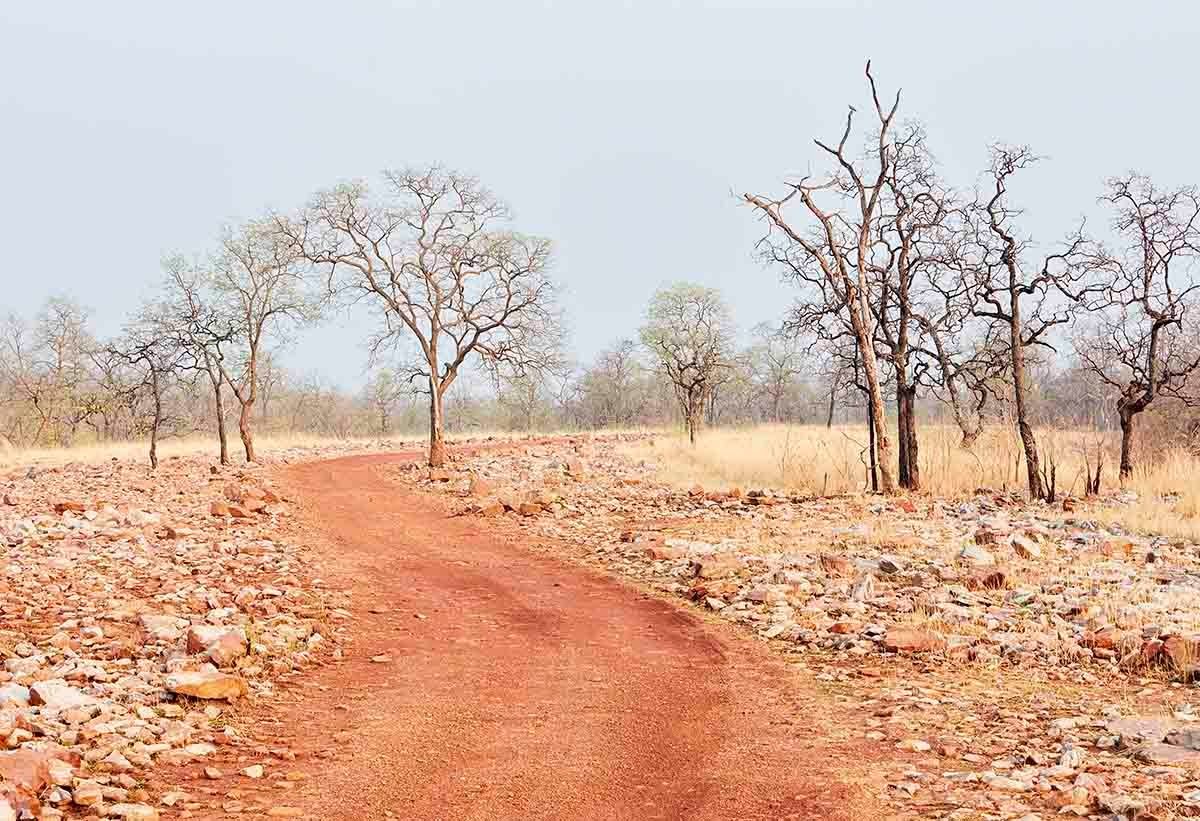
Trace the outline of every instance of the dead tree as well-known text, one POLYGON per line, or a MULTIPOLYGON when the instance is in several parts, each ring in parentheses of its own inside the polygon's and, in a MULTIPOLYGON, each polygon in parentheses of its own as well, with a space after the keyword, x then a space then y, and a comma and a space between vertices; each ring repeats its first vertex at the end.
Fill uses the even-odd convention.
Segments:
MULTIPOLYGON (((855 108, 850 108, 840 140, 835 147, 816 139, 816 145, 834 160, 836 169, 830 177, 818 181, 808 177, 788 184, 789 192, 778 198, 745 193, 744 200, 763 214, 773 232, 780 232, 786 244, 785 255, 794 260, 802 281, 825 292, 824 303, 845 312, 860 351, 862 368, 869 395, 869 411, 877 437, 881 489, 889 494, 896 492, 896 481, 892 466, 892 444, 887 434, 882 385, 875 350, 875 328, 868 302, 872 272, 874 235, 893 159, 891 129, 900 101, 899 91, 889 108, 883 107, 868 62, 866 72, 878 125, 877 143, 864 159, 852 160, 847 152, 855 108), (787 215, 788 206, 800 202, 811 229, 787 215), (832 207, 820 204, 829 196, 835 198, 832 207)), ((760 243, 766 247, 774 242, 771 233, 760 243)))
POLYGON ((270 336, 315 316, 317 304, 306 288, 304 260, 292 242, 278 233, 273 218, 248 222, 236 230, 227 229, 222 239, 221 249, 211 262, 211 279, 218 314, 235 332, 230 342, 216 342, 216 364, 224 381, 230 388, 240 406, 239 431, 247 462, 256 461, 252 425, 252 413, 260 391, 259 365, 270 336))
POLYGON ((1042 257, 1037 267, 1030 266, 1031 242, 1019 235, 1015 223, 1022 213, 1010 203, 1008 187, 1012 177, 1038 160, 1027 147, 992 146, 987 188, 969 208, 968 219, 976 281, 980 298, 973 309, 975 316, 999 323, 1005 331, 1017 427, 1022 443, 1029 490, 1032 498, 1045 499, 1050 491, 1045 481, 1031 418, 1027 349, 1038 346, 1053 350, 1048 334, 1054 328, 1070 322, 1078 308, 1095 293, 1085 278, 1098 262, 1094 247, 1081 227, 1069 234, 1060 249, 1042 257))
POLYGON ((317 194, 308 208, 292 218, 277 217, 277 228, 301 255, 327 272, 330 289, 378 307, 384 326, 370 339, 373 355, 402 341, 416 345, 417 356, 405 375, 429 400, 429 465, 445 463, 443 399, 469 359, 520 367, 538 347, 539 340, 557 321, 554 288, 547 274, 551 259, 551 241, 510 231, 510 209, 473 178, 437 167, 384 173, 387 198, 374 200, 364 182, 345 184, 317 194))
POLYGON ((210 273, 202 266, 177 256, 164 261, 163 266, 166 274, 165 295, 170 332, 176 339, 178 344, 189 349, 194 367, 203 373, 213 394, 215 423, 219 444, 219 458, 222 465, 230 464, 224 402, 224 379, 220 366, 221 349, 231 347, 237 335, 235 322, 217 310, 207 284, 210 273))
POLYGON ((872 312, 877 344, 892 367, 897 414, 898 481, 902 488, 920 489, 919 445, 915 413, 917 392, 929 364, 920 357, 919 337, 924 327, 931 324, 922 313, 925 293, 943 265, 941 251, 957 205, 953 193, 942 184, 925 143, 924 129, 915 124, 907 126, 892 142, 893 158, 885 178, 885 192, 875 230, 870 299, 866 302, 872 312))
POLYGON ((194 367, 194 363, 190 361, 190 350, 181 344, 175 333, 169 310, 164 305, 151 303, 144 306, 138 314, 127 324, 121 337, 107 347, 111 355, 126 363, 138 376, 127 389, 135 393, 148 393, 151 404, 148 456, 152 471, 158 467, 157 447, 161 430, 167 419, 164 407, 164 394, 172 382, 177 380, 181 371, 194 367))
MULTIPOLYGON (((748 367, 758 391, 765 397, 767 405, 767 415, 770 421, 777 424, 784 421, 784 406, 789 397, 794 394, 801 377, 806 372, 806 350, 799 337, 783 329, 762 322, 752 330, 757 341, 747 353, 748 367)), ((798 422, 804 423, 804 413, 800 409, 798 422)))
POLYGON ((1114 211, 1114 227, 1124 246, 1107 256, 1103 267, 1104 303, 1091 330, 1077 338, 1076 351, 1085 368, 1119 393, 1116 406, 1122 432, 1119 471, 1121 479, 1127 479, 1134 470, 1133 443, 1135 421, 1160 395, 1191 401, 1184 393, 1189 378, 1200 366, 1200 353, 1193 341, 1196 331, 1189 314, 1197 287, 1196 266, 1200 258, 1200 195, 1193 186, 1160 191, 1147 176, 1129 174, 1109 180, 1101 201, 1114 211))
POLYGON ((733 328, 729 311, 717 290, 688 283, 680 283, 657 292, 651 301, 639 336, 672 386, 684 420, 690 442, 694 445, 702 420, 705 403, 719 384, 725 379, 731 363, 733 328))

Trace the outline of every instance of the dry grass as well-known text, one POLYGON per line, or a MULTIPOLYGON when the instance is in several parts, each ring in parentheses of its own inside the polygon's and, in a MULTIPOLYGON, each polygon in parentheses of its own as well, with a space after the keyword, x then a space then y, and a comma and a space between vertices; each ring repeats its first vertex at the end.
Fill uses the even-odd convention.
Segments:
MULTIPOLYGON (((808 495, 827 495, 862 492, 866 486, 865 446, 867 439, 865 427, 770 426, 736 429, 717 429, 704 432, 694 449, 683 437, 674 436, 629 446, 626 454, 655 463, 659 479, 679 487, 701 486, 711 489, 749 489, 767 487, 808 495)), ((1025 484, 1021 445, 1014 431, 999 428, 987 429, 970 452, 961 448, 957 428, 933 424, 920 429, 922 493, 944 498, 965 498, 980 488, 1023 491, 1025 484)), ((1136 503, 1100 507, 1086 515, 1136 530, 1200 540, 1200 461, 1188 454, 1174 451, 1160 454, 1139 469, 1124 487, 1139 494, 1136 503)), ((1104 460, 1104 491, 1116 488, 1116 437, 1085 431, 1040 431, 1039 440, 1044 459, 1055 462, 1059 494, 1082 495, 1089 466, 1093 468, 1099 450, 1104 460)))
MULTIPOLYGON (((6 451, 0 449, 0 468, 27 465, 59 465, 74 462, 92 464, 114 459, 148 461, 148 441, 119 441, 115 442, 89 442, 66 448, 18 448, 6 451)), ((256 451, 265 455, 288 449, 345 446, 416 449, 427 447, 427 439, 420 435, 400 433, 384 437, 336 437, 305 433, 283 432, 265 432, 255 436, 256 451)), ((512 431, 472 430, 447 433, 445 439, 451 443, 490 437, 517 440, 563 435, 590 437, 617 433, 638 434, 648 432, 643 429, 617 429, 594 432, 549 431, 526 434, 512 431)), ((218 455, 216 438, 210 435, 165 438, 159 442, 158 453, 160 460, 175 456, 218 455)), ((229 454, 235 463, 242 461, 242 444, 234 430, 229 439, 229 454)))
MULTIPOLYGON (((6 452, 0 452, 0 467, 35 464, 52 465, 71 463, 97 463, 114 459, 148 461, 148 443, 143 441, 89 443, 66 448, 19 448, 6 452)), ((365 445, 378 440, 364 439, 345 440, 313 435, 284 433, 262 435, 255 438, 255 446, 260 452, 265 453, 300 447, 314 447, 352 442, 365 445)), ((197 436, 162 440, 158 446, 159 459, 181 456, 210 455, 215 459, 218 451, 214 438, 197 436)), ((229 440, 230 455, 237 462, 241 457, 241 442, 235 436, 229 440)))

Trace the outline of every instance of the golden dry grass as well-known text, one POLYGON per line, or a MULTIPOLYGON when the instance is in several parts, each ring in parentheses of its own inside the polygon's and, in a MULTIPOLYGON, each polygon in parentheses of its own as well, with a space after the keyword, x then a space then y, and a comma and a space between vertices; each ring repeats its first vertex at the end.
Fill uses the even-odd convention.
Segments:
MULTIPOLYGON (((627 446, 626 454, 653 462, 659 479, 675 486, 718 489, 766 487, 809 495, 825 495, 862 492, 866 486, 865 447, 867 439, 865 427, 768 425, 749 428, 715 429, 703 432, 695 448, 679 435, 627 446)), ((1023 490, 1025 482, 1021 446, 1015 431, 996 427, 985 431, 970 452, 961 448, 958 429, 940 424, 920 428, 922 493, 949 499, 971 496, 979 487, 997 490, 1023 490)), ((1139 495, 1135 503, 1098 507, 1087 516, 1141 531, 1200 540, 1200 461, 1185 452, 1169 451, 1153 455, 1124 485, 1139 495)), ((1043 457, 1055 461, 1059 494, 1082 495, 1088 468, 1101 453, 1104 461, 1103 491, 1117 488, 1116 437, 1088 431, 1038 431, 1043 457)))
MULTIPOLYGON (((88 443, 66 448, 17 448, 7 452, 0 452, 0 467, 35 464, 44 465, 63 464, 73 462, 96 463, 114 459, 148 461, 148 443, 144 441, 120 441, 88 443)), ((350 442, 366 445, 379 439, 338 439, 306 434, 272 434, 255 436, 255 445, 259 452, 266 454, 291 448, 342 444, 350 442)), ((159 459, 181 456, 211 455, 215 458, 218 452, 216 441, 210 435, 163 439, 158 446, 159 459)), ((234 436, 229 440, 229 452, 234 461, 241 461, 241 441, 234 436)))
MULTIPOLYGON (((0 468, 24 465, 59 465, 74 462, 93 464, 114 459, 148 461, 148 440, 88 442, 69 447, 16 448, 9 450, 0 450, 0 468)), ((336 437, 307 433, 271 431, 255 434, 255 450, 264 455, 288 449, 345 446, 416 449, 426 447, 427 439, 420 434, 398 433, 386 436, 336 437)), ((494 430, 473 429, 446 433, 445 440, 451 443, 490 437, 515 440, 532 439, 568 434, 587 438, 617 433, 633 434, 647 432, 642 429, 619 429, 591 432, 550 431, 530 433, 494 430)), ((163 438, 157 446, 160 460, 176 456, 217 455, 219 449, 213 435, 163 438)), ((231 459, 236 463, 242 461, 242 445, 236 431, 232 431, 228 443, 231 459)))

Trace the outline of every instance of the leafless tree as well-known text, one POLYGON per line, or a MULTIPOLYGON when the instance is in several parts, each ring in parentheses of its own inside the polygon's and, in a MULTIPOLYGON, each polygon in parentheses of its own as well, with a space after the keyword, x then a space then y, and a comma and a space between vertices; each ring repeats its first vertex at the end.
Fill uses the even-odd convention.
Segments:
POLYGON ((633 340, 623 339, 599 354, 592 366, 587 369, 580 380, 581 400, 586 407, 586 424, 597 428, 632 425, 641 417, 648 399, 642 383, 643 366, 638 357, 636 344, 633 340))
POLYGON ((203 373, 214 398, 214 418, 218 437, 220 464, 230 464, 224 402, 224 377, 220 366, 223 347, 232 347, 238 335, 239 321, 218 309, 214 296, 210 291, 211 271, 199 263, 189 262, 180 255, 164 259, 165 282, 166 320, 163 332, 173 336, 179 346, 188 349, 193 366, 203 373))
POLYGON ((1068 322, 1094 292, 1086 278, 1099 262, 1095 246, 1084 234, 1082 225, 1067 236, 1061 247, 1031 265, 1032 242, 1019 234, 1015 223, 1022 213, 1010 203, 1008 186, 1013 176, 1038 160, 1026 146, 993 146, 986 188, 971 206, 968 220, 978 294, 974 315, 999 323, 1006 332, 1016 423, 1023 446, 1030 496, 1041 499, 1053 494, 1043 474, 1037 442, 1030 417, 1027 349, 1038 346, 1052 350, 1049 331, 1068 322))
POLYGON ((139 375, 128 389, 134 393, 148 392, 151 404, 149 427, 149 459, 152 470, 158 467, 157 446, 161 430, 166 420, 164 394, 171 382, 178 379, 181 372, 195 367, 195 363, 189 361, 192 351, 177 335, 171 308, 162 303, 147 303, 127 324, 121 337, 107 347, 113 356, 123 361, 139 375))
POLYGON ((658 291, 651 300, 640 335, 641 340, 673 387, 687 430, 690 442, 694 444, 706 402, 713 391, 727 377, 732 355, 733 326, 729 311, 717 290, 688 283, 679 283, 658 291))
MULTIPOLYGON (((862 160, 851 159, 846 148, 852 132, 854 109, 851 105, 842 135, 835 147, 816 139, 816 145, 836 161, 834 174, 820 181, 807 177, 788 184, 789 192, 779 199, 746 193, 743 199, 764 214, 772 230, 780 232, 790 246, 784 252, 796 262, 797 269, 806 272, 806 280, 823 291, 826 304, 844 312, 857 344, 870 399, 869 410, 876 431, 882 491, 891 494, 897 489, 892 464, 892 445, 887 433, 883 392, 875 349, 875 330, 868 301, 872 269, 875 265, 874 234, 893 159, 891 131, 900 100, 899 91, 888 108, 882 104, 868 61, 866 72, 879 129, 875 146, 862 160), (797 201, 802 204, 812 229, 806 228, 787 215, 786 208, 797 201), (818 202, 827 195, 835 198, 831 206, 818 202)), ((763 244, 771 244, 770 233, 763 244)))
POLYGON ((88 312, 75 301, 64 297, 55 297, 48 300, 32 324, 13 316, 5 324, 0 342, 0 372, 9 388, 34 417, 33 430, 20 438, 52 445, 69 445, 81 423, 97 410, 99 398, 90 388, 91 356, 98 346, 87 329, 88 312))
POLYGON ((411 393, 406 383, 397 377, 396 373, 391 368, 381 368, 374 373, 364 388, 363 395, 376 421, 376 432, 381 436, 388 436, 391 432, 392 418, 397 404, 402 397, 411 393))
POLYGON ((310 262, 327 269, 331 287, 374 305, 382 317, 382 328, 371 341, 373 353, 404 339, 416 345, 418 359, 405 376, 429 396, 430 465, 442 465, 445 460, 443 400, 471 357, 485 364, 500 364, 519 369, 538 353, 540 337, 556 322, 553 285, 547 275, 551 254, 551 242, 510 231, 510 210, 476 179, 437 167, 423 169, 388 172, 384 175, 386 198, 373 200, 365 183, 349 183, 317 194, 309 207, 294 218, 277 220, 279 229, 310 262))
MULTIPOLYGON (((800 337, 783 329, 764 323, 753 328, 755 343, 747 353, 753 379, 766 401, 768 420, 777 423, 784 421, 787 403, 797 398, 801 378, 808 370, 805 344, 800 337)), ((797 421, 803 424, 803 409, 793 401, 793 411, 797 421)))
POLYGON ((1188 379, 1200 366, 1200 347, 1196 342, 1196 329, 1189 315, 1198 286, 1197 265, 1200 261, 1200 194, 1191 186, 1162 191, 1148 177, 1132 173, 1109 180, 1101 202, 1113 208, 1114 228, 1123 243, 1116 253, 1106 257, 1103 268, 1105 305, 1096 315, 1094 327, 1077 339, 1076 352, 1085 367, 1120 394, 1115 404, 1121 429, 1120 476, 1126 479, 1134 470, 1133 439, 1136 418, 1161 395, 1191 401, 1185 392, 1188 379))
POLYGON ((221 249, 212 260, 212 286, 216 300, 216 311, 236 330, 231 342, 216 341, 216 364, 239 404, 239 431, 247 461, 255 461, 252 425, 252 412, 261 390, 259 367, 269 339, 292 325, 313 318, 317 305, 306 287, 304 258, 288 237, 279 233, 275 219, 252 220, 237 229, 227 229, 222 238, 221 249))

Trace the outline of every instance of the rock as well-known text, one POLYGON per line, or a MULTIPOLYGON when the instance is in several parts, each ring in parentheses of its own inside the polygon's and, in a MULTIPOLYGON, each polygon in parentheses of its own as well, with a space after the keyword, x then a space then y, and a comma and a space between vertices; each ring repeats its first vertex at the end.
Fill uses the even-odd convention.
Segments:
POLYGON ((43 707, 48 710, 58 712, 71 709, 89 707, 97 703, 97 699, 67 684, 64 680, 57 679, 38 682, 32 685, 29 690, 29 701, 31 705, 43 707))
POLYGON ((1183 767, 1190 769, 1200 769, 1200 751, 1165 743, 1150 743, 1137 748, 1133 751, 1133 757, 1139 761, 1160 766, 1183 767))
POLYGON ((1007 578, 1005 573, 1001 570, 992 570, 976 573, 966 578, 966 585, 969 590, 1000 590, 1005 588, 1007 584, 1007 578))
POLYGON ((888 574, 894 574, 900 572, 902 568, 900 560, 893 556, 884 555, 878 561, 878 566, 881 572, 888 574))
POLYGON ((875 579, 873 575, 869 573, 856 582, 851 592, 851 600, 858 602, 864 602, 871 601, 876 595, 875 579))
POLYGON ((645 550, 646 556, 653 560, 671 560, 682 559, 686 557, 687 552, 684 548, 671 547, 663 545, 650 545, 645 550))
POLYGON ((722 578, 737 574, 742 567, 742 562, 737 556, 726 554, 717 554, 695 560, 692 565, 695 576, 702 579, 711 579, 722 578))
POLYGON ((831 576, 842 577, 848 577, 854 575, 855 571, 852 562, 844 557, 827 554, 821 554, 819 558, 819 565, 825 572, 831 576))
POLYGON ((959 557, 960 561, 979 567, 994 565, 996 560, 993 554, 978 544, 966 545, 960 552, 959 557))
POLYGON ((1080 641, 1081 646, 1093 649, 1115 650, 1119 649, 1122 637, 1119 631, 1111 627, 1106 627, 1096 631, 1086 633, 1080 641))
POLYGON ((543 506, 535 502, 521 502, 517 507, 517 511, 521 516, 528 517, 537 515, 543 511, 543 506))
POLYGON ((999 541, 999 534, 994 530, 985 528, 981 528, 974 533, 974 541, 976 545, 982 545, 997 544, 999 541))
POLYGON ((1168 744, 1193 750, 1200 751, 1200 729, 1194 728, 1187 728, 1169 732, 1165 737, 1165 742, 1168 744))
POLYGON ((151 639, 162 642, 171 643, 179 639, 183 631, 188 625, 187 620, 172 615, 157 615, 145 614, 139 617, 139 622, 143 633, 151 639))
POLYGON ((101 785, 95 781, 87 779, 78 779, 75 783, 72 793, 72 799, 74 803, 80 806, 93 806, 103 801, 103 793, 101 785))
POLYGON ((124 772, 134 769, 133 764, 129 761, 127 757, 118 750, 113 750, 101 762, 108 771, 117 772, 124 772))
POLYGON ((247 641, 244 629, 210 625, 194 625, 187 632, 187 651, 192 654, 207 653, 218 666, 226 666, 247 653, 247 641))
POLYGON ((236 661, 248 654, 248 644, 244 634, 240 631, 231 631, 222 634, 219 638, 206 649, 205 654, 218 668, 232 667, 236 661))
POLYGON ((924 740, 916 739, 906 739, 896 744, 896 749, 913 752, 927 752, 932 749, 930 744, 924 740))
POLYGON ((160 815, 156 809, 146 804, 138 803, 117 803, 109 807, 107 813, 111 817, 115 817, 131 821, 159 821, 160 815))
POLYGON ((265 769, 263 765, 259 764, 255 764, 247 767, 242 770, 242 774, 247 777, 253 779, 259 779, 263 777, 265 773, 265 769))
POLYGON ((216 500, 210 504, 210 515, 214 517, 226 517, 230 515, 230 508, 224 501, 216 500))
POLYGON ((470 495, 477 497, 484 497, 493 493, 494 489, 490 482, 476 475, 472 475, 469 482, 468 491, 470 495))
POLYGON ((1152 717, 1136 716, 1106 722, 1105 728, 1108 732, 1121 738, 1123 746, 1132 747, 1141 742, 1157 743, 1163 742, 1167 735, 1183 728, 1183 724, 1175 719, 1164 717, 1152 717))
POLYGON ((1020 557, 1024 559, 1029 560, 1041 558, 1042 554, 1041 548, 1035 541, 1019 534, 1014 534, 1011 538, 1011 543, 1015 553, 1020 557))
POLYGON ((888 629, 882 642, 884 647, 891 652, 921 653, 934 651, 944 648, 945 642, 941 637, 927 630, 897 626, 888 629))
MULTIPOLYGON (((249 512, 263 512, 267 507, 267 503, 264 499, 256 497, 247 497, 240 507, 249 512)), ((230 508, 232 514, 233 508, 230 508)))
POLYGON ((1167 658, 1176 670, 1188 670, 1195 666, 1200 660, 1200 639, 1194 637, 1170 636, 1163 639, 1161 651, 1167 658))
POLYGON ((168 675, 165 680, 166 689, 173 693, 203 699, 223 699, 230 700, 245 696, 248 692, 248 687, 244 679, 239 676, 213 671, 184 671, 168 675))
POLYGON ((0 705, 9 704, 20 706, 25 706, 29 704, 31 694, 28 688, 16 683, 11 683, 0 686, 0 705))
POLYGON ((67 512, 82 513, 86 512, 86 507, 81 503, 73 500, 61 500, 53 503, 53 510, 60 515, 67 512))
POLYGON ((80 761, 79 757, 59 745, 48 745, 41 748, 28 747, 0 753, 0 779, 16 787, 33 795, 38 795, 52 783, 51 770, 52 762, 59 761, 74 767, 79 765, 80 761))

